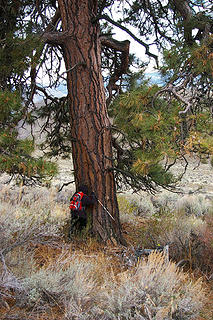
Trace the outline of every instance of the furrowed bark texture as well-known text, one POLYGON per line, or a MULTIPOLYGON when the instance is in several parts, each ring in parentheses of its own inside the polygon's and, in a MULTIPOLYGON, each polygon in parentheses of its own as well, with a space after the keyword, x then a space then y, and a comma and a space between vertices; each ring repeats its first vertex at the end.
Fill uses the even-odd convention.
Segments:
POLYGON ((86 183, 95 193, 98 198, 108 210, 115 220, 112 219, 99 203, 94 206, 93 213, 93 231, 97 235, 105 242, 109 240, 116 240, 119 244, 123 241, 121 233, 114 175, 111 169, 113 165, 112 160, 112 151, 110 123, 106 107, 105 92, 101 71, 101 62, 98 24, 91 23, 97 11, 97 1, 91 0, 59 0, 62 21, 63 31, 69 33, 63 46, 66 68, 68 71, 68 91, 70 99, 71 128, 73 140, 72 145, 72 152, 76 185, 86 183))

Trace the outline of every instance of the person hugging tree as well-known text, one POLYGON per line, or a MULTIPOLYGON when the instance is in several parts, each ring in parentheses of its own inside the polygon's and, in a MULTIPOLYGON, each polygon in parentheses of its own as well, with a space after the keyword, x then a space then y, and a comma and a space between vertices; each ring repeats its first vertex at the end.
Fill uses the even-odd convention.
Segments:
POLYGON ((85 185, 80 185, 78 189, 73 195, 70 200, 70 205, 71 223, 69 235, 71 236, 74 232, 76 230, 81 231, 86 227, 87 223, 87 213, 86 209, 92 205, 96 202, 96 198, 94 192, 92 192, 90 196, 88 195, 89 191, 87 186, 85 185))

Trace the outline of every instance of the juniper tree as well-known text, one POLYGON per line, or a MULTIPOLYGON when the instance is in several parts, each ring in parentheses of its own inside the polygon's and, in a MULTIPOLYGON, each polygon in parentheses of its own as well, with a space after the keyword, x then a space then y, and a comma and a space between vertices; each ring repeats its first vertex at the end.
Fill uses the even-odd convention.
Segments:
MULTIPOLYGON (((170 183, 170 175, 164 175, 164 180, 157 178, 157 171, 149 176, 144 168, 144 159, 134 149, 133 153, 124 145, 120 145, 114 140, 111 123, 108 114, 107 108, 113 100, 123 89, 125 74, 129 72, 130 63, 129 54, 130 40, 120 41, 113 39, 113 26, 118 27, 135 40, 143 49, 146 56, 154 61, 159 65, 158 53, 152 47, 158 48, 159 52, 171 45, 175 46, 181 41, 184 46, 192 48, 194 44, 202 45, 212 34, 212 17, 208 14, 211 9, 211 1, 160 1, 156 0, 140 1, 65 0, 51 1, 27 0, 22 2, 18 1, 7 1, 9 9, 15 7, 16 14, 14 24, 17 28, 11 39, 26 40, 29 36, 31 52, 25 61, 21 61, 28 64, 21 74, 13 67, 2 88, 12 90, 19 88, 20 94, 25 100, 30 119, 36 114, 32 112, 34 106, 33 97, 37 94, 42 94, 47 105, 41 112, 36 108, 39 117, 44 113, 49 116, 42 129, 46 130, 51 129, 47 139, 51 144, 55 153, 62 152, 72 153, 76 186, 83 182, 93 189, 100 200, 113 216, 115 220, 110 219, 103 208, 97 204, 93 211, 93 232, 105 241, 114 239, 118 242, 122 242, 122 238, 116 194, 115 172, 118 172, 119 156, 123 152, 133 160, 133 170, 128 166, 129 173, 124 170, 119 170, 123 177, 129 176, 124 183, 130 183, 137 181, 137 188, 144 187, 151 190, 157 184, 163 185, 170 183), (51 95, 39 79, 42 69, 42 78, 48 79, 48 88, 54 88, 64 80, 67 84, 68 96, 60 99, 51 95), (108 82, 104 85, 102 74, 102 67, 109 69, 108 82), (64 133, 72 143, 64 145, 63 137, 64 133), (140 179, 134 179, 135 175, 140 175, 140 179), (69 124, 65 125, 68 118, 69 124)), ((178 81, 171 83, 170 90, 177 98, 178 94, 174 88, 178 81)), ((186 103, 181 96, 183 112, 187 112, 186 103)), ((139 135, 145 130, 147 135, 147 129, 139 129, 139 135)), ((161 96, 154 90, 159 101, 161 96)), ((2 38, 1 43, 6 44, 6 40, 2 38)), ((160 158, 156 149, 156 159, 160 158)), ((149 149, 154 144, 150 142, 149 149)), ((4 13, 4 6, 0 7, 4 13)), ((175 108, 177 103, 172 102, 175 108)), ((135 148, 133 140, 131 144, 135 148)))

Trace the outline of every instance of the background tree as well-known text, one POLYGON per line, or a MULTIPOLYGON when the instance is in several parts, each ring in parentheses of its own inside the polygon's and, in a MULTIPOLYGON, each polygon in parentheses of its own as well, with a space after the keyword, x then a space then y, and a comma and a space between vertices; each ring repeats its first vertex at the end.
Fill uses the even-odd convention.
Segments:
MULTIPOLYGON (((23 40, 30 39, 29 46, 30 54, 25 54, 28 58, 24 61, 20 58, 18 60, 29 64, 24 67, 24 72, 20 73, 13 67, 1 89, 19 90, 20 94, 25 100, 28 111, 27 116, 31 119, 35 114, 33 106, 40 117, 44 114, 48 116, 43 129, 51 128, 48 137, 55 154, 59 152, 70 152, 70 145, 64 144, 63 136, 64 129, 71 144, 76 186, 83 182, 88 184, 111 213, 115 220, 110 219, 103 208, 97 205, 94 209, 93 216, 93 232, 103 240, 114 239, 118 242, 122 242, 116 193, 114 172, 118 172, 117 164, 122 163, 117 158, 123 152, 130 155, 128 145, 116 143, 112 135, 112 130, 107 110, 113 100, 124 88, 125 83, 124 76, 133 60, 129 60, 129 41, 119 41, 113 39, 113 26, 118 27, 124 31, 142 46, 147 57, 159 63, 156 48, 160 51, 172 45, 175 49, 178 43, 183 43, 183 50, 190 50, 189 59, 195 45, 199 47, 210 41, 212 32, 212 18, 209 14, 212 6, 210 1, 181 1, 181 7, 178 1, 97 1, 91 0, 71 1, 67 0, 51 1, 28 0, 24 1, 7 2, 9 10, 15 7, 15 13, 14 24, 18 31, 14 31, 12 39, 18 38, 23 40), (42 74, 42 79, 48 80, 48 88, 54 88, 63 81, 67 81, 68 97, 59 99, 52 96, 45 87, 40 78, 42 74), (42 95, 46 103, 46 107, 38 111, 32 99, 36 93, 42 95), (102 75, 102 61, 104 67, 109 69, 107 88, 107 97, 102 75), (70 132, 66 121, 68 116, 70 123, 70 132), (113 146, 117 152, 113 152, 113 146), (56 117, 58 121, 54 124, 56 117)), ((147 176, 147 170, 143 171, 144 163, 142 158, 137 163, 137 157, 142 155, 135 150, 131 155, 134 170, 129 173, 124 170, 119 171, 118 179, 123 175, 125 183, 131 183, 137 181, 137 189, 144 186, 150 190, 156 185, 168 184, 171 180, 169 175, 165 175, 165 180, 160 179, 154 174, 147 176), (135 174, 140 176, 140 179, 131 179, 135 174)), ((187 101, 180 85, 177 89, 178 79, 170 77, 168 86, 155 96, 160 100, 160 94, 169 93, 180 100, 183 114, 188 112, 193 104, 187 101)), ((8 42, 2 38, 2 48, 3 52, 8 42)), ((167 69, 161 70, 166 74, 169 69, 169 64, 167 69)), ((182 77, 182 85, 187 77, 182 77)), ((210 43, 209 50, 211 55, 212 47, 210 43)), ((149 149, 154 144, 149 142, 149 149)), ((186 82, 190 88, 190 82, 186 82)), ((165 102, 169 101, 167 96, 165 102)))
POLYGON ((29 103, 23 104, 23 98, 26 98, 25 93, 27 77, 25 73, 30 67, 33 56, 33 49, 38 43, 34 35, 28 30, 29 24, 25 25, 23 20, 26 14, 20 1, 6 1, 2 0, 0 7, 0 17, 1 21, 0 28, 0 59, 1 63, 0 74, 0 165, 0 172, 6 172, 19 183, 30 184, 43 182, 47 179, 50 179, 57 171, 57 166, 41 157, 36 158, 32 155, 35 148, 33 139, 19 139, 17 126, 20 126, 20 122, 31 122, 29 110, 27 108, 29 103))

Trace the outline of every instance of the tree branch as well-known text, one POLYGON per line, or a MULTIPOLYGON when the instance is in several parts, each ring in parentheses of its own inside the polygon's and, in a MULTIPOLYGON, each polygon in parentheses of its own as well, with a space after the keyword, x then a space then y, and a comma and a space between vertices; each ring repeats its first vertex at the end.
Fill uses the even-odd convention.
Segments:
POLYGON ((158 65, 158 56, 154 54, 149 51, 149 45, 144 42, 134 35, 130 30, 123 26, 119 23, 115 21, 112 20, 109 16, 105 15, 102 15, 96 18, 96 19, 100 20, 103 19, 111 23, 117 27, 124 31, 128 34, 137 42, 142 45, 145 49, 145 53, 149 56, 155 59, 157 67, 158 65))
POLYGON ((45 31, 45 32, 49 32, 55 29, 56 27, 56 26, 60 20, 61 18, 61 14, 59 8, 58 8, 55 13, 55 14, 52 19, 48 26, 47 27, 45 31))
POLYGON ((53 102, 58 102, 58 98, 54 97, 53 97, 47 93, 47 91, 43 88, 37 85, 35 85, 35 88, 36 90, 41 92, 45 95, 46 99, 47 99, 53 102))
POLYGON ((152 106, 154 109, 154 103, 158 95, 160 95, 162 93, 167 92, 172 93, 175 97, 176 98, 185 104, 186 106, 185 110, 181 111, 179 111, 179 114, 186 114, 190 109, 192 105, 188 99, 186 99, 182 96, 176 91, 175 87, 174 87, 171 85, 169 85, 169 86, 157 92, 154 96, 152 102, 152 106))
MULTIPOLYGON (((50 36, 51 32, 51 31, 55 29, 60 19, 60 11, 61 10, 57 9, 51 21, 46 28, 41 37, 45 43, 45 38, 50 36)), ((29 104, 33 99, 35 93, 36 85, 36 79, 38 72, 37 68, 38 64, 34 65, 32 65, 30 73, 31 83, 31 91, 30 98, 27 104, 29 105, 29 104)), ((37 55, 39 58, 42 54, 44 48, 44 44, 42 48, 40 48, 40 47, 36 49, 36 51, 34 55, 34 59, 37 55)), ((36 6, 39 7, 39 1, 36 6)), ((36 9, 40 10, 38 8, 36 9)), ((53 34, 52 37, 53 39, 53 34)))
POLYGON ((66 40, 68 35, 67 32, 57 32, 53 31, 55 30, 58 23, 60 21, 61 15, 59 8, 58 8, 55 13, 51 21, 46 28, 43 33, 41 37, 42 38, 44 42, 46 42, 50 44, 63 44, 63 40, 64 42, 66 40))
POLYGON ((69 184, 75 183, 75 180, 68 182, 63 184, 59 189, 58 192, 62 191, 62 189, 66 186, 71 185, 69 184))
POLYGON ((58 45, 63 45, 65 42, 70 36, 69 32, 67 31, 63 32, 45 32, 42 36, 42 40, 47 43, 49 44, 58 45))
POLYGON ((173 2, 176 8, 183 18, 185 20, 189 21, 191 19, 192 15, 193 15, 190 7, 189 6, 187 1, 185 0, 173 0, 173 2))
POLYGON ((130 41, 127 40, 123 41, 119 41, 105 36, 101 36, 100 39, 102 45, 111 49, 121 52, 121 58, 120 56, 121 61, 118 67, 116 68, 115 68, 114 72, 110 78, 107 88, 109 93, 109 96, 107 100, 107 104, 108 106, 111 101, 113 96, 112 92, 113 90, 118 91, 118 87, 116 83, 123 74, 127 73, 128 68, 129 64, 129 51, 130 41))

